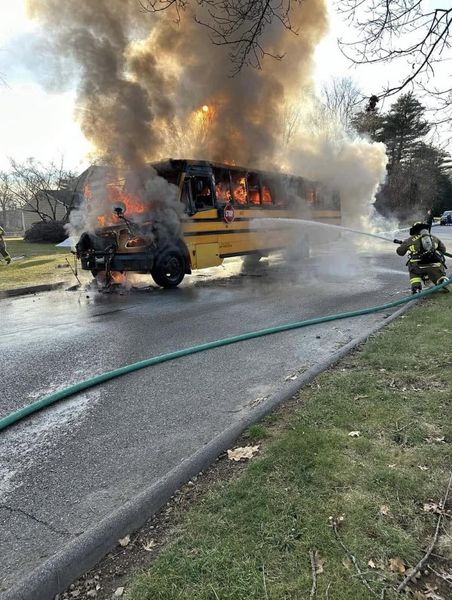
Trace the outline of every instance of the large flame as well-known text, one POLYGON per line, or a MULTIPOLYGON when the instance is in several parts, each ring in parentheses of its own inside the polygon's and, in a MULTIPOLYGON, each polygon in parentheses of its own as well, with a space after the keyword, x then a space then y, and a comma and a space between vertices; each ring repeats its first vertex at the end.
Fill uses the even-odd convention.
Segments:
MULTIPOLYGON (((123 211, 127 216, 132 217, 143 214, 149 211, 149 207, 137 196, 123 191, 120 184, 114 183, 106 185, 107 202, 103 202, 104 213, 97 216, 97 225, 101 228, 121 223, 121 219, 115 211, 115 207, 119 206, 124 207, 123 211)), ((84 199, 88 206, 96 204, 96 197, 88 183, 84 187, 84 199)))

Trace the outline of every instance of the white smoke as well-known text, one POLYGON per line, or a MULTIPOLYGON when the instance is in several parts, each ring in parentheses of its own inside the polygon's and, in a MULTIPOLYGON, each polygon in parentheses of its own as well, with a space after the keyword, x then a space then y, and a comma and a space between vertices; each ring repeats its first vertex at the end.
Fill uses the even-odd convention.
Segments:
POLYGON ((324 112, 317 101, 311 101, 303 112, 298 131, 287 146, 283 160, 287 170, 296 173, 302 173, 306 178, 324 183, 333 189, 337 189, 341 197, 342 222, 346 225, 370 231, 375 228, 374 217, 375 211, 373 205, 375 195, 386 176, 387 155, 384 144, 370 141, 363 137, 346 132, 340 122, 324 112))

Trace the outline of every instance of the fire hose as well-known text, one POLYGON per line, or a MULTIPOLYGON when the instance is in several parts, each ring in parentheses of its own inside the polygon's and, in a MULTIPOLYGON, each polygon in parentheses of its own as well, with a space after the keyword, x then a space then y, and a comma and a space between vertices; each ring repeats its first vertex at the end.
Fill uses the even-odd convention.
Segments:
MULTIPOLYGON (((452 284, 452 277, 439 284, 419 293, 384 304, 366 308, 290 323, 250 332, 205 343, 150 358, 121 367, 92 377, 50 394, 0 419, 0 432, 30 415, 38 412, 64 399, 100 384, 135 371, 190 355, 252 339, 310 326, 363 315, 384 311, 410 302, 414 302, 452 284)), ((452 258, 452 254, 445 254, 452 258)))

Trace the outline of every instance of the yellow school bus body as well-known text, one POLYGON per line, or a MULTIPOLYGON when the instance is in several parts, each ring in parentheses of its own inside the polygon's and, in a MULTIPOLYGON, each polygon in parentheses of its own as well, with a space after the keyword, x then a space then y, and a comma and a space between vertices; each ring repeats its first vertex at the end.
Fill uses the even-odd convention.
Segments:
MULTIPOLYGON (((108 274, 112 271, 150 273, 158 285, 175 288, 191 270, 219 266, 228 257, 253 255, 259 258, 299 243, 309 244, 309 227, 294 227, 294 219, 302 218, 337 225, 341 223, 340 199, 335 192, 303 178, 289 175, 250 170, 240 167, 200 161, 170 159, 153 165, 157 174, 178 187, 180 205, 183 210, 179 231, 154 239, 134 233, 126 219, 98 230, 94 234, 83 234, 77 246, 77 254, 82 262, 82 268, 97 274, 104 271, 108 274), (226 208, 233 216, 225 217, 226 208)), ((149 228, 153 227, 151 218, 149 228)))
MULTIPOLYGON (((221 265, 224 259, 233 256, 245 256, 251 254, 260 254, 264 255, 290 246, 300 234, 298 230, 286 222, 277 223, 277 219, 293 219, 298 217, 294 211, 273 209, 252 208, 235 210, 235 218, 232 223, 228 223, 218 217, 218 211, 214 209, 197 214, 182 222, 182 236, 189 253, 192 269, 201 269, 221 265), (268 223, 261 226, 256 222, 261 219, 273 219, 268 223)), ((340 225, 340 212, 332 210, 320 210, 311 212, 310 218, 321 222, 340 225)))

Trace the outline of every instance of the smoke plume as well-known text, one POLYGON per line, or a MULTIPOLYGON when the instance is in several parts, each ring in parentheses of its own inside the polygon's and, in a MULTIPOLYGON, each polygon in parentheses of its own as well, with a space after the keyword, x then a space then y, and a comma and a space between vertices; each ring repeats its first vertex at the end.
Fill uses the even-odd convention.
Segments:
POLYGON ((228 46, 213 45, 207 31, 195 22, 191 7, 182 12, 179 24, 170 10, 152 14, 141 11, 137 0, 27 0, 29 14, 44 27, 53 52, 72 60, 79 68, 77 118, 96 155, 105 163, 133 168, 163 157, 204 159, 272 170, 283 168, 293 173, 324 181, 339 187, 353 214, 365 214, 384 173, 384 147, 361 140, 347 140, 341 131, 313 134, 304 123, 288 145, 282 144, 285 107, 294 102, 302 104, 311 97, 314 50, 328 27, 326 0, 307 0, 293 4, 291 19, 295 33, 287 31, 276 18, 266 28, 263 44, 270 53, 285 55, 281 62, 265 56, 262 69, 245 68, 232 78, 228 46))
POLYGON ((284 100, 295 91, 311 86, 311 61, 314 50, 326 30, 327 19, 324 1, 308 0, 294 6, 294 27, 301 28, 298 35, 286 31, 279 22, 269 25, 265 35, 265 46, 286 55, 283 61, 273 64, 267 59, 262 70, 245 68, 235 77, 230 76, 231 66, 227 47, 213 45, 206 31, 195 22, 189 10, 183 13, 181 22, 177 24, 171 11, 154 14, 142 13, 137 0, 28 0, 29 15, 44 26, 55 53, 72 58, 80 69, 77 105, 77 116, 83 132, 101 157, 110 161, 130 165, 160 158, 176 148, 197 157, 228 161, 249 166, 273 166, 279 136, 276 126, 284 100), (196 113, 205 104, 214 112, 206 117, 205 129, 209 130, 208 140, 191 135, 196 113))

